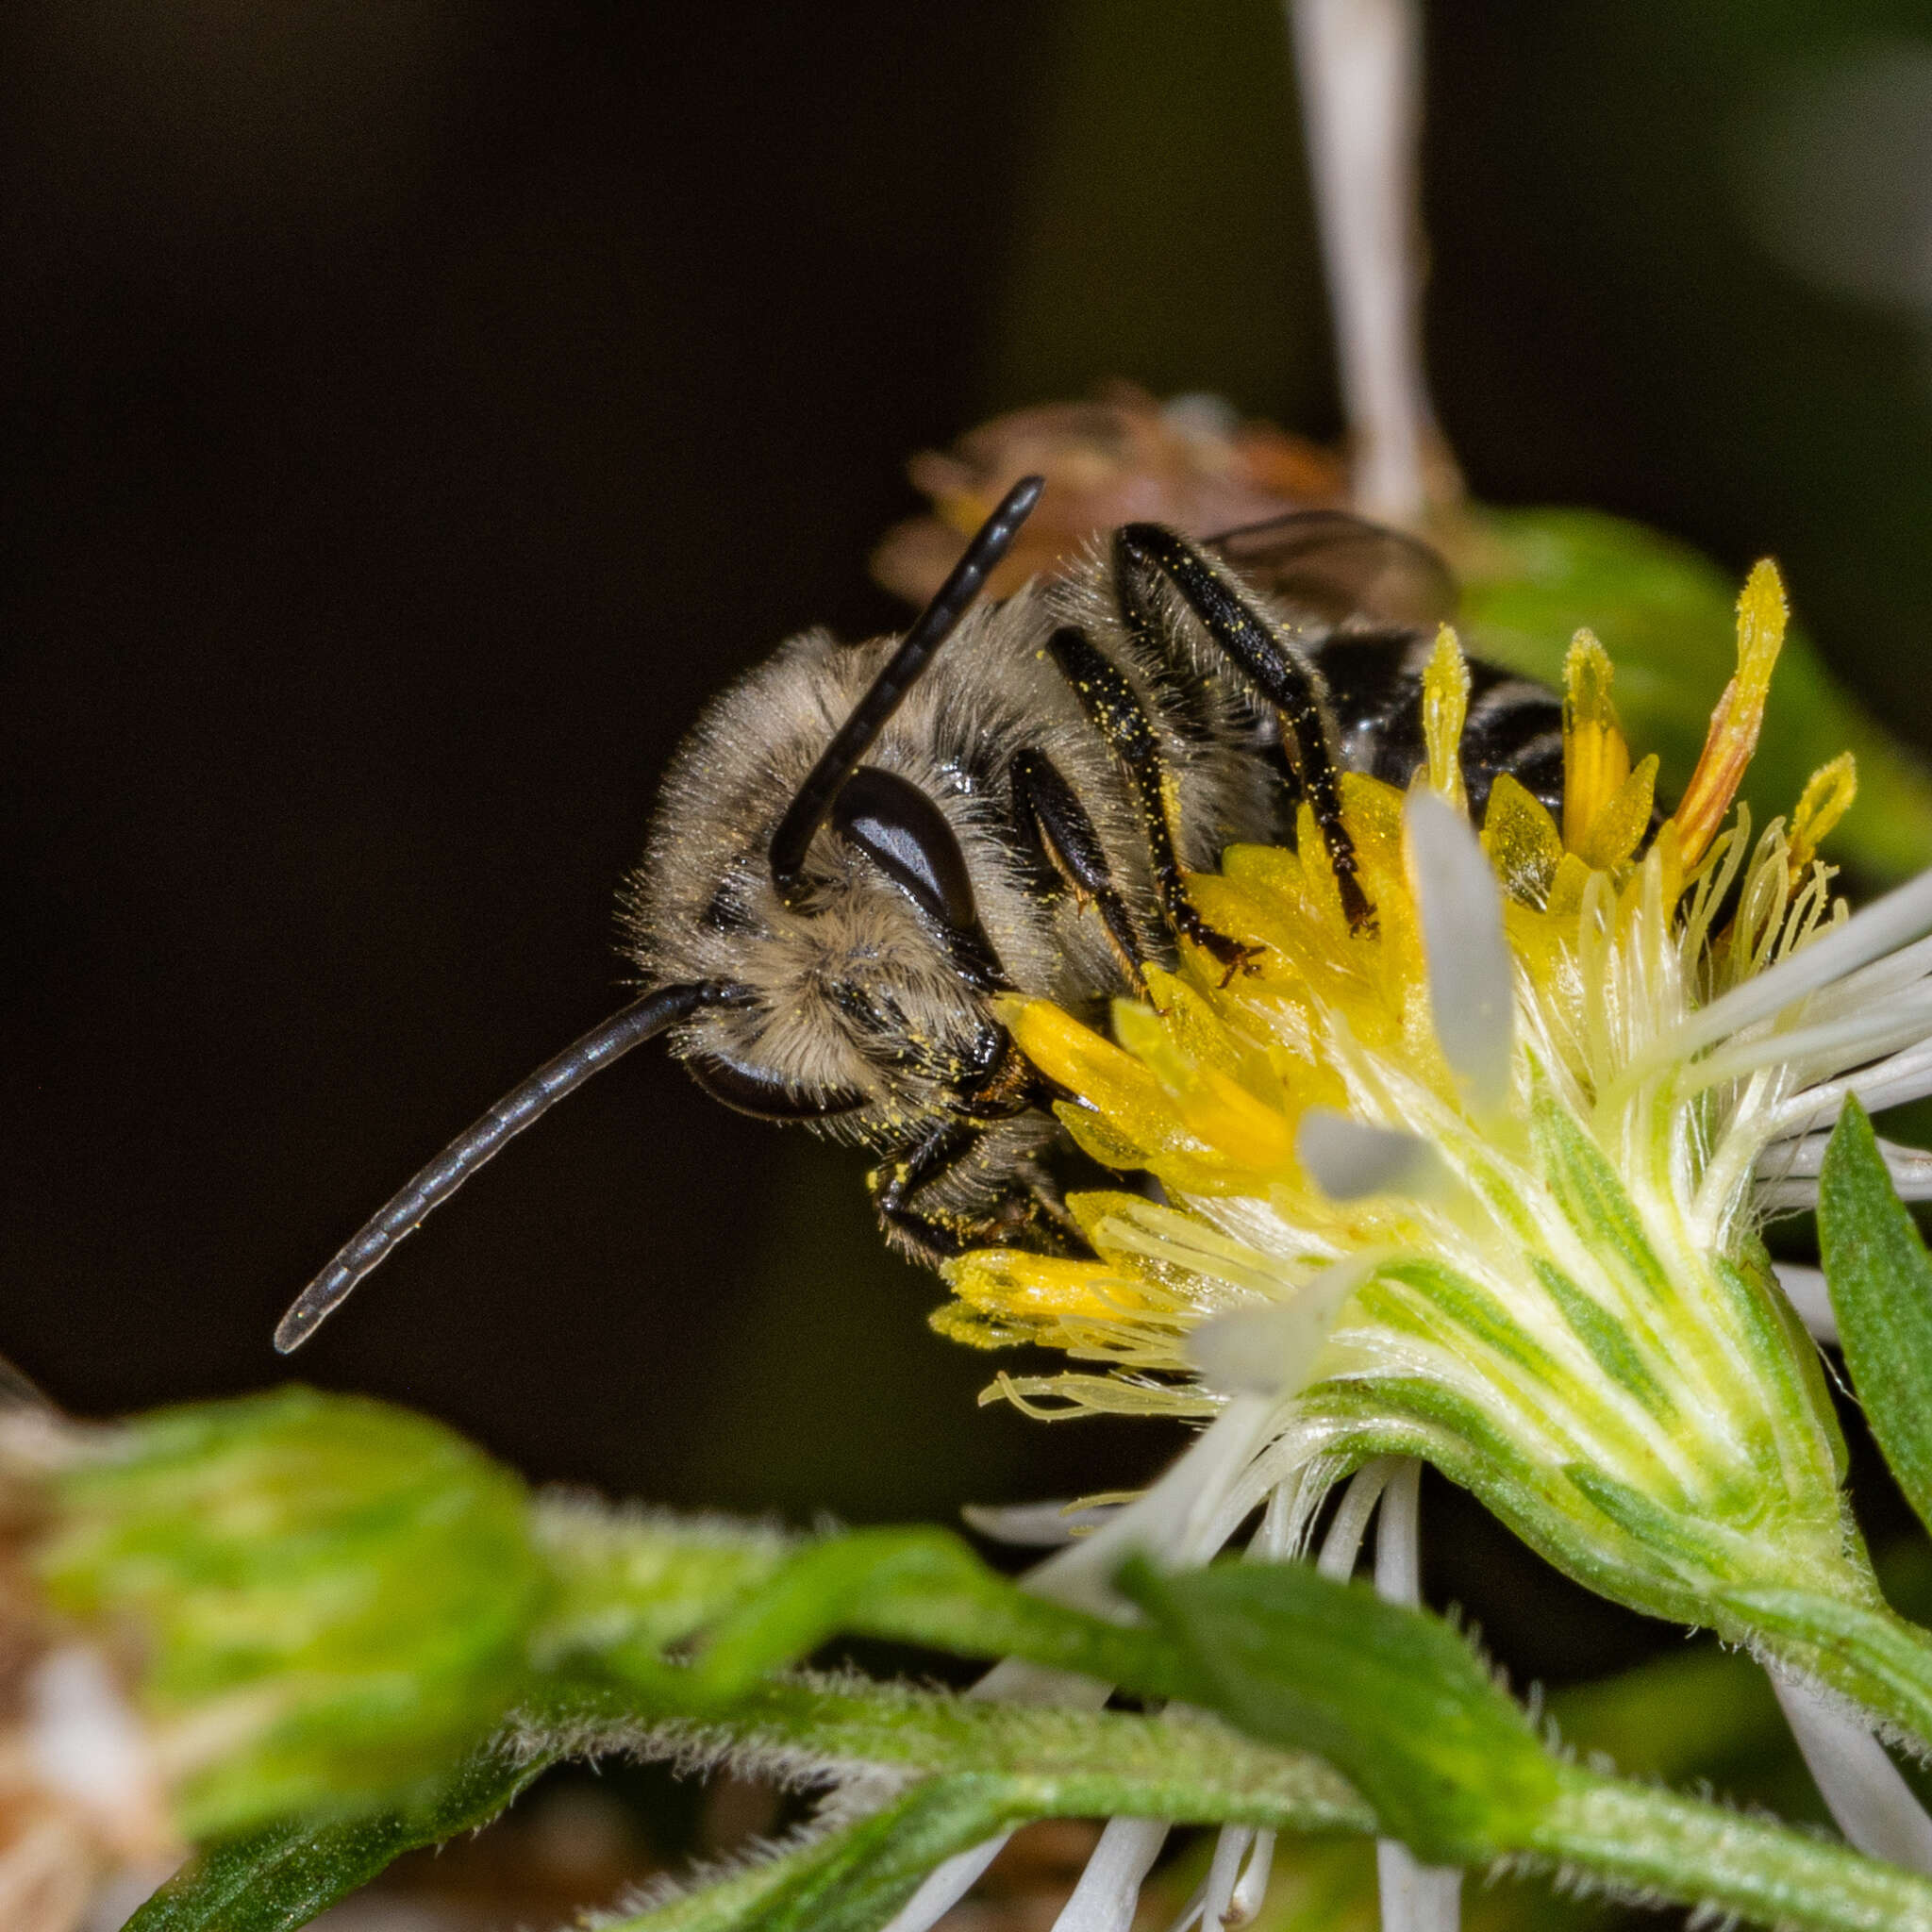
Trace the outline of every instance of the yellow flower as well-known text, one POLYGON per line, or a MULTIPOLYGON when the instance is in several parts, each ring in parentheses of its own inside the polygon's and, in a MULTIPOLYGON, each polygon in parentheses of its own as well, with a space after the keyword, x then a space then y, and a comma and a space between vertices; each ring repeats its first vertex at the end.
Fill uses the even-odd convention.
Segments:
MULTIPOLYGON (((941 1331, 985 1346, 1023 1340, 1063 1350, 1079 1367, 1050 1376, 1001 1376, 991 1391, 1037 1412, 1268 1413, 1212 1508, 1228 1532, 1265 1499, 1291 1548, 1331 1483, 1379 1456, 1422 1455, 1465 1484, 1572 1574, 1642 1608, 1761 1640, 1738 1592, 1781 1588, 1870 1608, 1878 1602, 1840 1500, 1842 1452, 1815 1357, 1757 1239, 1766 1213, 1814 1200, 1822 1141, 1848 1092, 1879 1107, 1932 1091, 1932 878, 1849 917, 1817 852, 1856 792, 1849 758, 1821 771, 1791 815, 1755 834, 1736 793, 1755 744, 1786 615, 1776 570, 1761 563, 1740 598, 1739 662, 1683 802, 1658 823, 1655 758, 1634 761, 1614 715, 1610 659, 1586 632, 1568 658, 1561 821, 1509 777, 1498 778, 1474 826, 1457 760, 1468 673, 1446 629, 1424 679, 1425 763, 1407 795, 1364 775, 1343 778, 1344 805, 1376 924, 1352 932, 1306 813, 1297 851, 1238 846, 1189 887, 1208 925, 1255 950, 1239 975, 1185 948, 1177 972, 1150 974, 1146 1003, 1118 1002, 1109 1041, 1042 1001, 1010 1001, 1006 1019, 1026 1055, 1074 1096, 1059 1111, 1074 1140, 1108 1166, 1153 1175, 1160 1199, 1124 1191, 1073 1198, 1093 1260, 980 1252, 954 1264, 941 1331)), ((1901 1182, 1924 1191, 1925 1158, 1890 1150, 1901 1182)))

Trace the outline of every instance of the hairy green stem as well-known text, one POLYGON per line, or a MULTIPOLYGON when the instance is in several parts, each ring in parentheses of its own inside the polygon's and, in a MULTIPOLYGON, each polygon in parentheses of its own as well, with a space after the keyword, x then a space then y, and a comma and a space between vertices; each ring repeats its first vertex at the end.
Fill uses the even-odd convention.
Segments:
POLYGON ((1757 1818, 1680 1798, 1663 1790, 1568 1770, 1560 1792, 1524 1849, 1615 1885, 1714 1906, 1753 1922, 1807 1928, 1807 1932, 1932 1932, 1932 1883, 1843 1847, 1757 1818))
POLYGON ((1880 1605, 1869 1606, 1803 1591, 1764 1590, 1731 1592, 1722 1600, 1719 1626, 1725 1636, 1753 1642, 1902 1727, 1927 1748, 1932 1748, 1932 1634, 1880 1605))

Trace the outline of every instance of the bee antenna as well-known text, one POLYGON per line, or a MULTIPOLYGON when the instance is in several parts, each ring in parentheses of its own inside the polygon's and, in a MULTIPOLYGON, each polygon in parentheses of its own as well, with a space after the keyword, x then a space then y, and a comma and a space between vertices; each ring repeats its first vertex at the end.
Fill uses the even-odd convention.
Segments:
POLYGON ((718 983, 705 982, 666 987, 642 996, 587 1033, 517 1086, 422 1170, 343 1246, 290 1307, 275 1332, 275 1350, 285 1355, 299 1347, 405 1237, 511 1140, 552 1106, 605 1066, 703 1007, 722 1004, 740 996, 737 989, 718 983))
POLYGON ((916 621, 798 790, 773 836, 770 848, 771 875, 785 905, 796 908, 805 897, 803 868, 808 846, 843 786, 938 648, 953 631, 992 571, 998 566, 1044 487, 1044 477, 1033 474, 1015 483, 973 538, 960 559, 916 621))

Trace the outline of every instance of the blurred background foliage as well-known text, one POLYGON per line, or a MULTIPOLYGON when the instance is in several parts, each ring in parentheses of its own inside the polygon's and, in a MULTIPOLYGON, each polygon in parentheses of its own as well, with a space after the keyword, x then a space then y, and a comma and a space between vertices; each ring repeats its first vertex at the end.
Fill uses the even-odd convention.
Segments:
MULTIPOLYGON (((1332 439, 1340 419, 1285 35, 1270 0, 687 8, 570 0, 20 1, 0 23, 0 389, 10 484, 0 616, 0 799, 11 1064, 0 1112, 4 1345, 64 1404, 93 1413, 267 1384, 275 1315, 358 1218, 500 1091, 613 1004, 612 890, 640 849, 658 771, 707 694, 808 622, 861 636, 899 619, 864 563, 885 525, 916 507, 903 463, 989 415, 1125 377, 1332 439)), ((1430 14, 1425 159, 1431 378, 1474 494, 1493 505, 1591 504, 1699 545, 1734 583, 1756 555, 1778 556, 1800 620, 1839 675, 1905 736, 1929 745, 1923 633, 1932 598, 1932 21, 1923 4, 1630 0, 1611 9, 1469 0, 1430 14)), ((405 1250, 300 1361, 303 1374, 445 1416, 525 1471, 681 1504, 896 1519, 1134 1481, 1172 1449, 1158 1428, 1094 1422, 1055 1431, 972 1405, 988 1365, 925 1332, 939 1285, 883 1254, 852 1156, 724 1113, 660 1058, 642 1057, 561 1110, 405 1250)), ((1429 1594, 1468 1604, 1518 1676, 1583 1676, 1641 1656, 1664 1636, 1555 1586, 1475 1512, 1444 1497, 1430 1507, 1429 1594)))

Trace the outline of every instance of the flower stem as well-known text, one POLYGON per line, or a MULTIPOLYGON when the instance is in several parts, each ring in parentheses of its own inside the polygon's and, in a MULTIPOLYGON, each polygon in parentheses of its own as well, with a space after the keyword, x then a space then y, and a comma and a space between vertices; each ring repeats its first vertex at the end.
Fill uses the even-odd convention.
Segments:
POLYGON ((1568 1768, 1560 1792, 1524 1847, 1615 1882, 1684 1898, 1691 1896, 1757 1922, 1834 1932, 1869 1927, 1874 1932, 1924 1932, 1932 1926, 1932 1886, 1906 1872, 1783 1827, 1633 1783, 1611 1783, 1568 1768))
POLYGON ((1728 1591, 1721 1601, 1716 1621, 1722 1634, 1760 1646, 1795 1672, 1815 1678, 1899 1726, 1932 1749, 1932 1635, 1880 1604, 1865 1605, 1791 1589, 1728 1591))

